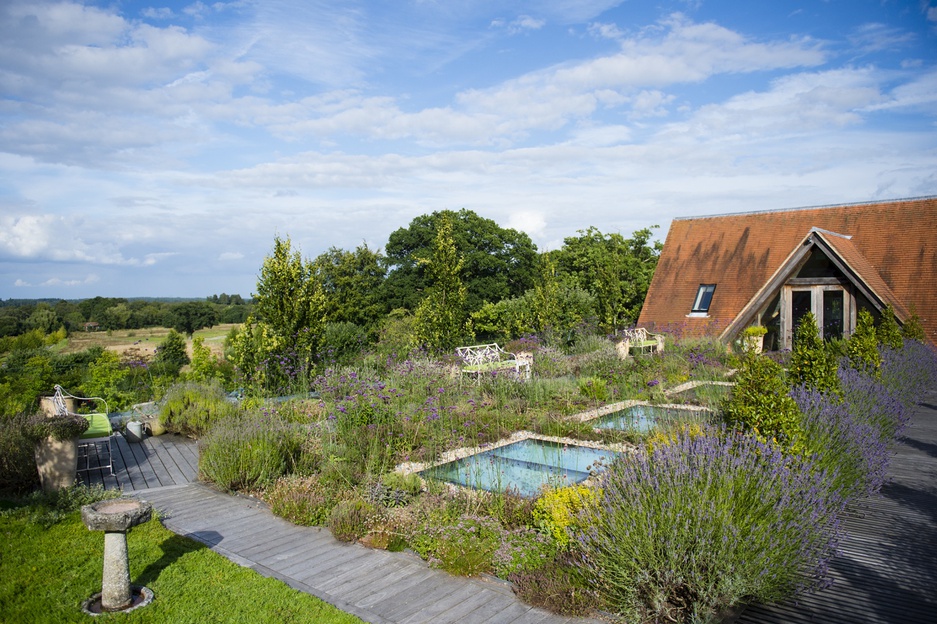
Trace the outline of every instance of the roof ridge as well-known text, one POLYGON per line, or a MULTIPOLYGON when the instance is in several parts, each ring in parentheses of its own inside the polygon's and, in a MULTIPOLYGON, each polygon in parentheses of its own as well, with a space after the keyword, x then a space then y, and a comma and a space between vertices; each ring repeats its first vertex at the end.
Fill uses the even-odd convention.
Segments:
POLYGON ((933 200, 937 199, 937 195, 922 196, 903 198, 898 198, 887 200, 873 200, 861 202, 832 204, 808 206, 789 208, 780 208, 728 213, 713 214, 697 216, 678 217, 674 217, 672 221, 680 221, 702 219, 732 216, 741 216, 762 214, 824 209, 830 209, 859 206, 882 205, 916 201, 920 201, 933 200))
POLYGON ((852 235, 847 235, 817 227, 813 226, 810 230, 810 233, 817 233, 826 234, 839 237, 844 239, 851 240, 852 235))

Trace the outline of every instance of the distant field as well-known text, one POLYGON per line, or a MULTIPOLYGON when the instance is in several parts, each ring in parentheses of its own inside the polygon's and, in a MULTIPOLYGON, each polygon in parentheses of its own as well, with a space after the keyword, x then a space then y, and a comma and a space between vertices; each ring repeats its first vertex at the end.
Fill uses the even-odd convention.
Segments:
MULTIPOLYGON (((68 339, 67 344, 62 350, 63 353, 78 352, 94 346, 100 346, 116 352, 121 355, 136 352, 142 357, 152 357, 158 344, 165 339, 170 330, 166 328, 147 328, 149 329, 103 331, 89 332, 73 332, 68 339)), ((206 329, 197 331, 195 335, 203 337, 206 345, 217 355, 222 355, 224 339, 232 328, 239 324, 223 324, 206 329)), ((191 341, 188 341, 188 350, 191 357, 191 341)))

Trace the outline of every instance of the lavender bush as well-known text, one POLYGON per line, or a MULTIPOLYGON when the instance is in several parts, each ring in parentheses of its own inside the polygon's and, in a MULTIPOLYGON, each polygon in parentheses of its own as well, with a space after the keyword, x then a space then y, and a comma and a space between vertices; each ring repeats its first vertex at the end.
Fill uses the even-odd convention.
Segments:
POLYGON ((249 413, 217 422, 200 441, 199 466, 199 477, 227 490, 249 490, 272 483, 292 469, 300 452, 303 438, 302 430, 280 418, 262 413, 249 413))
POLYGON ((851 500, 877 492, 885 482, 889 459, 887 439, 882 437, 880 430, 871 423, 855 417, 847 404, 830 395, 804 387, 797 387, 790 393, 802 413, 801 425, 806 443, 806 451, 819 465, 823 466, 829 476, 831 488, 851 500))
POLYGON ((906 406, 910 406, 921 400, 924 392, 937 386, 937 350, 916 340, 905 339, 903 349, 897 350, 886 347, 881 348, 881 383, 906 406))
POLYGON ((787 596, 792 591, 823 586, 828 561, 833 556, 840 533, 838 518, 845 500, 828 487, 826 473, 819 467, 783 453, 777 446, 760 442, 749 436, 738 436, 720 428, 707 428, 702 435, 677 437, 673 443, 625 457, 613 463, 601 481, 602 496, 598 505, 586 511, 580 524, 585 528, 578 538, 583 567, 611 610, 633 621, 682 621, 709 618, 713 613, 744 598, 767 602, 787 596))
POLYGON ((839 371, 844 402, 849 413, 858 421, 867 423, 875 428, 882 439, 888 441, 892 440, 902 433, 909 423, 910 415, 909 405, 903 402, 899 396, 873 374, 853 368, 844 361, 841 365, 839 371))

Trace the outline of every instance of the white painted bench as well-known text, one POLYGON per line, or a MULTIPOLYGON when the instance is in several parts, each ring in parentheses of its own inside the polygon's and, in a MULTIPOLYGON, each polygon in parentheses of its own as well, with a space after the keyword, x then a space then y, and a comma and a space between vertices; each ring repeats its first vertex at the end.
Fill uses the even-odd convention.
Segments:
POLYGON ((483 373, 494 373, 513 370, 518 378, 530 379, 530 358, 505 351, 496 343, 460 347, 456 348, 456 353, 462 360, 461 373, 473 376, 478 380, 483 373))
POLYGON ((644 328, 636 328, 623 330, 624 340, 617 345, 619 356, 623 359, 627 359, 634 352, 639 354, 652 353, 662 353, 664 350, 664 337, 660 334, 653 334, 649 332, 644 328))

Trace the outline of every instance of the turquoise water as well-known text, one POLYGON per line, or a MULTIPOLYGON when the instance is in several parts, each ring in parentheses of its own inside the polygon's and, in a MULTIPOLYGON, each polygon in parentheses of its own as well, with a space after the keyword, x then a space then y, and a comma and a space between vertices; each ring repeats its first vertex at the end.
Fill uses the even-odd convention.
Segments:
POLYGON ((514 490, 523 497, 534 498, 544 485, 564 486, 582 482, 590 476, 590 470, 600 470, 614 459, 616 452, 573 445, 567 445, 535 439, 527 439, 434 467, 422 472, 422 476, 477 489, 495 492, 514 490))
POLYGON ((629 430, 641 433, 647 433, 659 423, 670 421, 704 421, 704 414, 697 410, 691 410, 650 405, 635 405, 623 410, 609 414, 591 421, 594 427, 603 429, 629 430))

